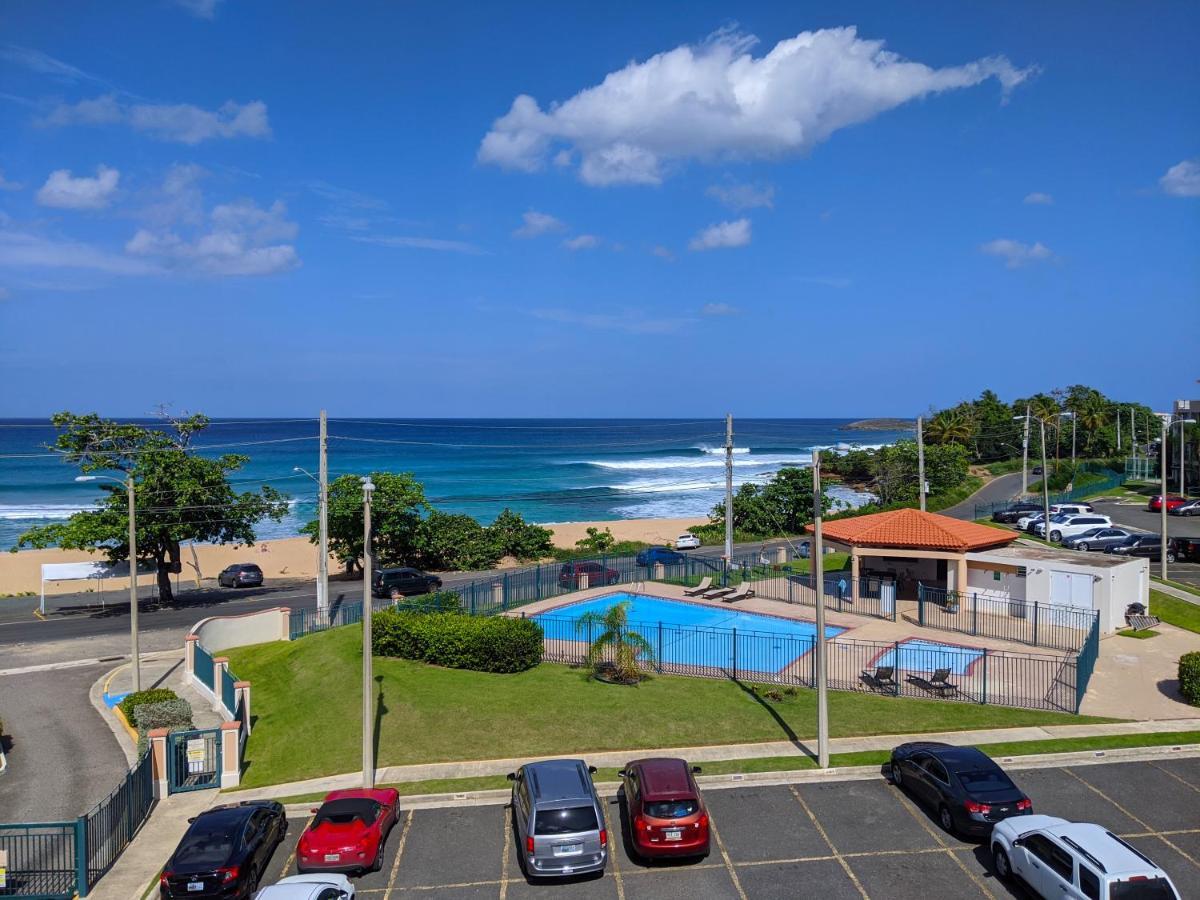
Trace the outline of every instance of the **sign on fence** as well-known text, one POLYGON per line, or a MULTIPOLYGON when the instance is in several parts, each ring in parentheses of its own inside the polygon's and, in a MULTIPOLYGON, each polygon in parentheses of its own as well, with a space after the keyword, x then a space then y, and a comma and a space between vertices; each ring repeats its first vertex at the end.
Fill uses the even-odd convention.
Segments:
POLYGON ((7 888, 7 850, 3 849, 0 849, 0 890, 7 888))
POLYGON ((203 737, 198 739, 189 739, 186 743, 186 754, 187 766, 189 774, 196 774, 206 771, 205 767, 206 759, 206 741, 203 737))

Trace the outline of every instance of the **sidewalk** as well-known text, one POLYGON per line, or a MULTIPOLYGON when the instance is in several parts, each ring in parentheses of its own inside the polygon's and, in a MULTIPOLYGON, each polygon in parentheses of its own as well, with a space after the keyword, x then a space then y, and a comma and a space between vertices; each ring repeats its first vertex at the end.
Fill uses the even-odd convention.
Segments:
MULTIPOLYGON (((1200 717, 1169 720, 1051 726, 1042 726, 900 735, 888 735, 830 739, 830 754, 864 751, 886 750, 906 741, 926 740, 960 744, 980 744, 1062 738, 1200 730, 1200 717)), ((775 741, 758 743, 572 754, 600 767, 619 767, 633 759, 650 755, 681 757, 693 762, 799 755, 816 756, 816 746, 806 741, 775 741)), ((499 759, 385 767, 376 771, 376 781, 380 784, 505 774, 532 760, 528 758, 499 759)), ((231 799, 269 799, 322 792, 361 786, 361 773, 356 772, 233 792, 228 795, 231 799)))
POLYGON ((1179 588, 1151 579, 1150 585, 1151 589, 1200 606, 1200 595, 1195 594, 1179 588))

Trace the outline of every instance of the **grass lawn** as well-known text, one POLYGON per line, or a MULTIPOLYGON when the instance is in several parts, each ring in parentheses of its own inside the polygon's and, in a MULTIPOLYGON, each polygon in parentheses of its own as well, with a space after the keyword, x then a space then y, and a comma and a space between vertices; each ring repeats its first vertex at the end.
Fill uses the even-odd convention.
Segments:
POLYGON ((1200 633, 1200 605, 1168 595, 1159 591, 1151 589, 1150 594, 1150 613, 1165 622, 1193 632, 1200 633))
MULTIPOLYGON (((997 757, 1155 746, 1172 746, 1200 743, 1200 731, 1192 731, 1054 739, 1032 741, 983 744, 977 747, 993 757, 997 757)), ((504 774, 385 784, 380 787, 395 787, 402 796, 490 790, 507 788, 509 784, 504 774)), ((703 762, 702 768, 705 775, 805 770, 816 768, 816 763, 810 756, 785 756, 703 762)), ((830 756, 831 767, 882 765, 890 760, 890 750, 834 754, 830 756)), ((324 798, 324 792, 319 792, 280 798, 283 803, 318 803, 324 798)), ((614 782, 619 780, 617 768, 599 767, 595 777, 597 782, 614 782)))
MULTIPOLYGON (((584 671, 547 663, 521 674, 499 675, 439 668, 420 663, 376 657, 375 671, 379 684, 378 764, 385 765, 673 746, 708 745, 812 737, 815 732, 815 692, 803 688, 781 702, 759 700, 734 682, 666 676, 651 678, 636 687, 620 687, 594 682, 584 671)), ((360 765, 360 630, 352 625, 290 642, 280 642, 228 650, 231 668, 254 685, 255 728, 247 746, 244 785, 250 787, 353 771, 360 765)), ((1108 721, 1068 714, 830 691, 831 737, 1108 721)))
POLYGON ((955 489, 946 493, 929 495, 926 500, 927 511, 936 512, 954 506, 962 502, 978 491, 984 485, 984 480, 978 476, 968 475, 960 485, 955 489))
POLYGON ((1158 633, 1149 629, 1139 631, 1130 628, 1117 631, 1116 634, 1120 636, 1141 640, 1157 637, 1158 633))

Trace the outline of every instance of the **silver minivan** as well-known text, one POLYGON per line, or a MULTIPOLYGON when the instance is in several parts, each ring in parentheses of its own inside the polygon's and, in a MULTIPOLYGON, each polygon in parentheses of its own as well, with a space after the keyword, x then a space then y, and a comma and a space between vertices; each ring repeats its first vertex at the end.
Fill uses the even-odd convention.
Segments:
POLYGON ((513 783, 511 804, 519 848, 518 854, 522 870, 526 876, 570 876, 603 872, 608 858, 608 835, 603 810, 591 777, 596 770, 581 760, 560 759, 529 763, 507 776, 513 783))

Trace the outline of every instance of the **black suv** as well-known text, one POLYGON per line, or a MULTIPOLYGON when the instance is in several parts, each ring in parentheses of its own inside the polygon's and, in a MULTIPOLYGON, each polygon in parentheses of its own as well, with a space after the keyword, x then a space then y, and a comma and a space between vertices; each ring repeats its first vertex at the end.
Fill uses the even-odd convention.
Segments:
MULTIPOLYGON (((1104 552, 1111 554, 1151 558, 1156 559, 1160 557, 1162 544, 1160 535, 1153 534, 1132 535, 1119 543, 1107 547, 1104 552)), ((1176 561, 1176 540, 1168 538, 1166 559, 1169 564, 1176 561)))
POLYGON ((398 568, 381 569, 374 574, 372 585, 373 596, 381 598, 428 594, 441 589, 443 583, 440 578, 417 569, 404 567, 398 568))
POLYGON ((999 523, 1013 524, 1024 516, 1041 511, 1043 507, 1041 503, 1029 501, 1022 501, 1010 505, 1004 509, 993 512, 992 521, 999 523))
POLYGON ((230 565, 218 575, 218 585, 224 587, 263 586, 264 578, 261 568, 256 564, 243 564, 230 565))

